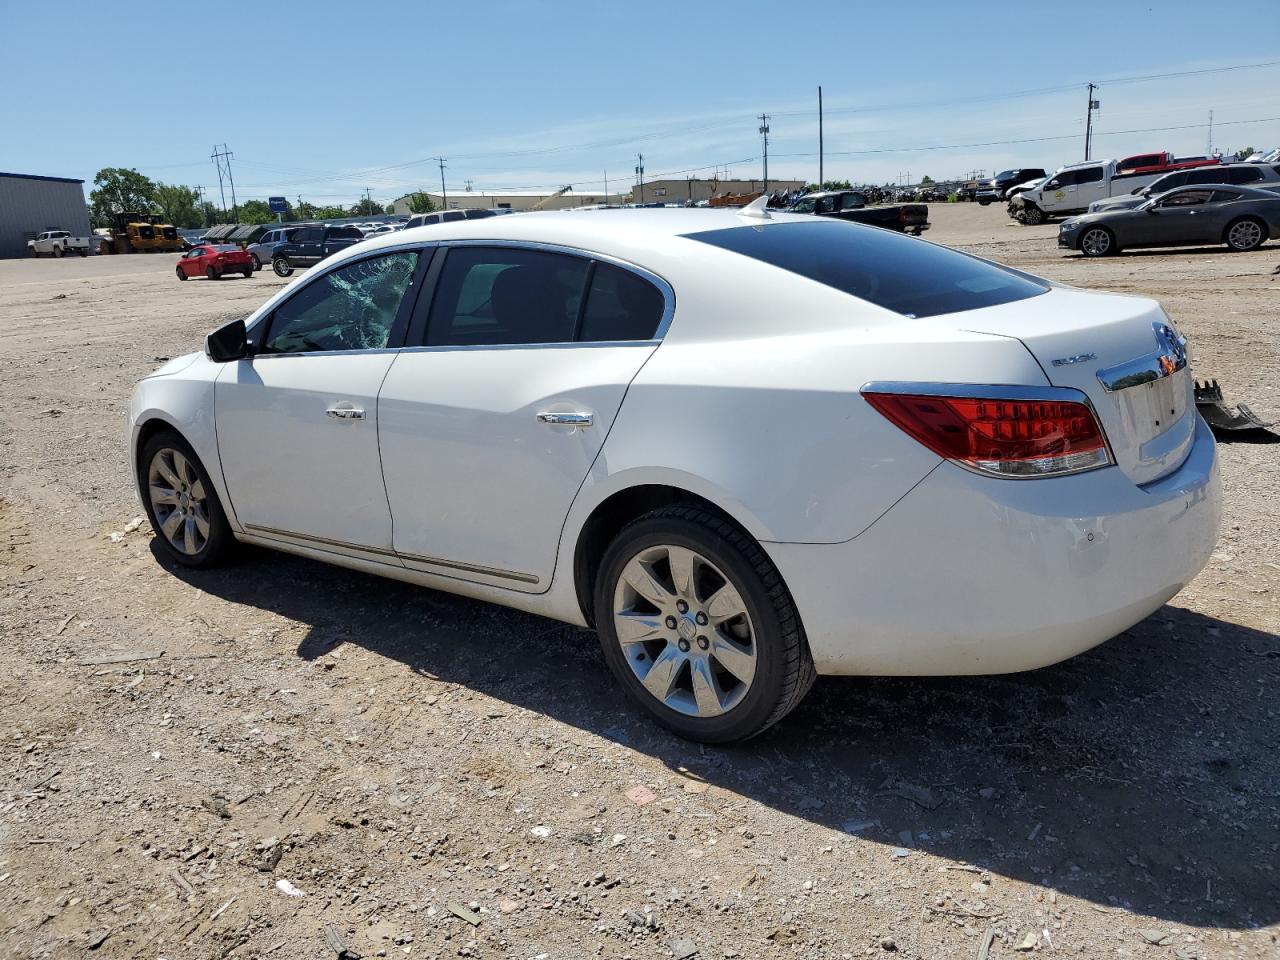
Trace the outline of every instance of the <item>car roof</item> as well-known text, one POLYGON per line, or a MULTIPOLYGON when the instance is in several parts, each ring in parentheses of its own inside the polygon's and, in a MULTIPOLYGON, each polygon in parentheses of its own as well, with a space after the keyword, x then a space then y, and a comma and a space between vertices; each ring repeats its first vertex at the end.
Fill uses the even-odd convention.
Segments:
POLYGON ((1215 183, 1197 183, 1181 185, 1171 189, 1159 195, 1166 196, 1177 193, 1208 190, 1222 190, 1242 193, 1258 199, 1280 199, 1280 195, 1272 191, 1241 184, 1215 183))

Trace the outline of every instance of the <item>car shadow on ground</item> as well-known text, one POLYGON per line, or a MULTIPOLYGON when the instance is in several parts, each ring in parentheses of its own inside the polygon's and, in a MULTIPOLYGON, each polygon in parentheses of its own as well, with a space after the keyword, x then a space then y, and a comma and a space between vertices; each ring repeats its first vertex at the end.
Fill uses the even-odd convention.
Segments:
POLYGON ((1280 637, 1168 606, 1109 643, 1063 664, 1025 674, 978 678, 821 678, 807 700, 775 729, 743 745, 712 750, 667 734, 619 696, 592 633, 515 611, 284 555, 250 550, 236 565, 208 573, 169 568, 193 586, 229 601, 266 609, 308 626, 296 654, 309 662, 346 643, 401 662, 416 672, 465 687, 617 742, 790 816, 896 848, 920 850, 1080 897, 1104 909, 1120 906, 1189 926, 1246 928, 1280 921, 1280 822, 1276 767, 1280 712, 1274 694, 1280 675, 1280 637))

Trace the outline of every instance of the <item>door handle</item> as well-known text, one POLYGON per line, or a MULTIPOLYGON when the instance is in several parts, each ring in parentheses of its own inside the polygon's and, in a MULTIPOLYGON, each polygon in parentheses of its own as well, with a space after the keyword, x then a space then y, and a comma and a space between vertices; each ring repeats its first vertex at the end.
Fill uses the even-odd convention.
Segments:
POLYGON ((342 420, 363 420, 365 417, 365 411, 359 408, 334 406, 326 409, 326 415, 331 418, 342 420))
POLYGON ((587 413, 539 412, 536 417, 539 422, 555 425, 590 426, 593 421, 593 414, 587 413))

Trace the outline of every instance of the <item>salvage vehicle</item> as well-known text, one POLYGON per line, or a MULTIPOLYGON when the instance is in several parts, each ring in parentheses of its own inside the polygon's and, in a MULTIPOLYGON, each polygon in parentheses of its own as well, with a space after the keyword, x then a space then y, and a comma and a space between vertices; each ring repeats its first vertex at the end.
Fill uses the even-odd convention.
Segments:
POLYGON ((295 226, 289 227, 276 227, 269 230, 255 242, 248 245, 247 250, 251 258, 254 271, 262 269, 263 264, 273 262, 276 248, 292 238, 303 227, 295 226))
MULTIPOLYGON (((1087 161, 1061 167, 1036 187, 1024 190, 1011 198, 1007 209, 1011 218, 1028 225, 1036 225, 1053 216, 1064 216, 1085 212, 1094 201, 1133 192, 1149 185, 1175 165, 1153 169, 1143 167, 1133 168, 1127 173, 1119 164, 1148 159, 1159 155, 1144 155, 1123 160, 1087 161)), ((1196 160, 1183 161, 1185 168, 1205 165, 1196 160)))
POLYGON ((482 208, 468 208, 466 209, 439 211, 430 213, 414 215, 405 223, 402 229, 408 229, 416 227, 474 219, 484 219, 498 215, 494 210, 482 208))
MULTIPOLYGON (((1185 342, 1156 301, 1065 287, 924 240, 834 219, 766 211, 763 199, 742 210, 607 210, 465 221, 397 232, 347 249, 139 383, 129 405, 130 460, 160 558, 198 570, 224 561, 238 540, 596 628, 607 665, 630 698, 671 731, 702 742, 727 742, 757 734, 793 710, 819 674, 902 675, 990 674, 1027 670, 1063 660, 1121 633, 1169 600, 1202 569, 1215 545, 1222 501, 1214 440, 1195 410, 1185 342)), ((500 670, 540 655, 515 636, 488 651, 500 670)))
POLYGON ((995 201, 1004 200, 1009 189, 1023 183, 1047 176, 1043 168, 1016 168, 999 172, 995 177, 980 183, 975 196, 978 203, 985 206, 995 201))
POLYGON ((808 214, 860 223, 918 235, 929 228, 928 207, 925 203, 911 202, 894 205, 868 206, 864 194, 858 191, 840 190, 810 193, 800 198, 787 212, 798 214, 808 214))
POLYGON ((273 271, 280 277, 289 277, 295 268, 311 266, 363 240, 365 235, 355 226, 315 226, 300 227, 293 235, 277 245, 272 256, 273 271))
POLYGON ((86 236, 74 236, 67 230, 49 230, 40 233, 26 244, 32 256, 48 255, 60 258, 70 252, 76 253, 83 257, 91 253, 93 238, 86 236))
POLYGON ((1093 202, 1089 205, 1088 212, 1093 213, 1103 210, 1132 209, 1152 197, 1184 185, 1207 184, 1221 184, 1251 186, 1273 191, 1280 191, 1280 166, 1249 163, 1233 164, 1176 171, 1164 174, 1147 186, 1137 189, 1132 193, 1093 202))
POLYGON ((211 280, 219 280, 229 273, 239 273, 248 278, 253 274, 253 266, 250 254, 238 246, 226 244, 204 244, 195 246, 180 258, 176 267, 177 278, 181 281, 185 281, 192 277, 204 276, 211 280))
POLYGON ((1234 251, 1243 252, 1257 249, 1270 237, 1280 235, 1280 195, 1266 190, 1222 184, 1206 184, 1178 188, 1145 201, 1135 208, 1099 211, 1067 220, 1059 228, 1058 246, 1079 251, 1091 258, 1116 254, 1125 248, 1222 244, 1234 251))
POLYGON ((1167 151, 1137 155, 1125 158, 1117 162, 1117 174, 1122 175, 1135 175, 1166 172, 1170 170, 1220 165, 1222 161, 1219 157, 1200 156, 1179 158, 1167 151))

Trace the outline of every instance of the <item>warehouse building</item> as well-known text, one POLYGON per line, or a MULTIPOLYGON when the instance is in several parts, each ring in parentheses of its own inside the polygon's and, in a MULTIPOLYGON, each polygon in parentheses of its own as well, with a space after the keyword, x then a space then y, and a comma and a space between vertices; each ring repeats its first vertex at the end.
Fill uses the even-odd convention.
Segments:
POLYGON ((66 230, 77 236, 87 236, 91 233, 89 216, 83 190, 84 180, 0 172, 0 259, 28 256, 27 241, 46 230, 66 230))
MULTIPOLYGON (((560 210, 591 205, 627 202, 624 195, 568 190, 521 191, 465 191, 458 193, 449 193, 446 198, 436 191, 424 191, 430 198, 436 209, 509 209, 514 211, 541 210, 560 210)), ((393 213, 399 215, 411 213, 410 205, 411 193, 393 201, 393 213)))
MULTIPOLYGON (((633 187, 627 202, 637 202, 694 203, 711 199, 716 196, 754 194, 764 191, 764 181, 759 179, 663 179, 644 183, 643 188, 633 187)), ((806 182, 798 180, 775 180, 771 178, 768 183, 770 192, 790 193, 803 188, 806 182)))

